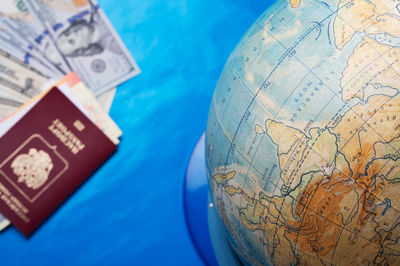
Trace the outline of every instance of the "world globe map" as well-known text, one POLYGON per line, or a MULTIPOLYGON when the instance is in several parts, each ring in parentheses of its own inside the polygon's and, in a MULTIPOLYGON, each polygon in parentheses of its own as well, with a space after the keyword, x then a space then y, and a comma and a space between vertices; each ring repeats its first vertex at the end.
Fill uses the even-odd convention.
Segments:
POLYGON ((400 0, 345 0, 341 1, 279 0, 266 10, 245 35, 228 60, 219 80, 211 105, 206 135, 206 164, 212 197, 233 248, 245 264, 263 265, 400 265, 400 94, 400 0))

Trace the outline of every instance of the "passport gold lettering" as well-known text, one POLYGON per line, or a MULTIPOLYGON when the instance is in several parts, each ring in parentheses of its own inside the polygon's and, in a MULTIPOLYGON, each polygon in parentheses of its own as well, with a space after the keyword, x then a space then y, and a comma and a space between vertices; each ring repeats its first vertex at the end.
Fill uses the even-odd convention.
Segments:
POLYGON ((28 209, 15 197, 12 195, 10 198, 13 203, 24 213, 28 213, 28 209))
POLYGON ((10 192, 1 182, 0 184, 0 190, 2 193, 3 194, 7 195, 5 196, 10 196, 11 193, 10 192))
POLYGON ((77 138, 73 132, 71 132, 57 117, 48 128, 73 154, 77 154, 77 153, 85 148, 85 144, 84 144, 77 138))
POLYGON ((15 197, 11 194, 9 190, 1 183, 0 184, 0 200, 4 202, 10 209, 26 223, 30 221, 30 219, 24 214, 28 214, 28 209, 15 197))
POLYGON ((82 131, 85 127, 81 121, 80 120, 76 120, 73 125, 74 125, 74 126, 78 131, 82 131))

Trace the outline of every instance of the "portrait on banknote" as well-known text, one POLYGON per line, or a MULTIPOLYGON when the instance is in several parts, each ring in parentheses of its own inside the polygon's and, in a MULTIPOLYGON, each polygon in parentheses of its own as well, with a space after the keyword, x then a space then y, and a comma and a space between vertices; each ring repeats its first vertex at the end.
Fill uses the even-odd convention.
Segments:
POLYGON ((115 41, 111 34, 103 24, 101 20, 96 20, 97 12, 92 14, 90 21, 82 19, 73 21, 68 28, 63 31, 57 38, 57 44, 61 53, 65 56, 73 57, 84 56, 90 56, 102 53, 106 49, 107 49, 114 53, 123 54, 123 52, 115 41))

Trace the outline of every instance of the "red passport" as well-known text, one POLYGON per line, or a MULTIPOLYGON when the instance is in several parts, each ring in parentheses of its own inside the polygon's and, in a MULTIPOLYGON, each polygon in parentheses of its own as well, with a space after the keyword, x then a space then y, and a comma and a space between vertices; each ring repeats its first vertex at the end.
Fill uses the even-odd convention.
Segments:
POLYGON ((6 217, 26 236, 30 235, 57 206, 63 201, 116 149, 116 145, 72 103, 59 89, 53 88, 20 120, 0 139, 0 212, 6 217))

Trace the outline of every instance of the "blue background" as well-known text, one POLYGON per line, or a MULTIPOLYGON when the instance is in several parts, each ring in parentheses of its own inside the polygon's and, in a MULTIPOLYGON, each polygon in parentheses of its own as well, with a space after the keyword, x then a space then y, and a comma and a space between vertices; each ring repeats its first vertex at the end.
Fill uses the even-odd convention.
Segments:
POLYGON ((183 185, 185 169, 195 143, 205 129, 209 106, 214 88, 224 64, 230 53, 245 32, 270 3, 270 1, 228 0, 133 0, 127 1, 99 0, 110 20, 141 68, 142 73, 119 87, 110 113, 124 133, 117 153, 111 158, 77 191, 27 240, 13 226, 0 234, 0 265, 7 265, 131 265, 203 265, 192 243, 186 226, 183 208, 183 185))

